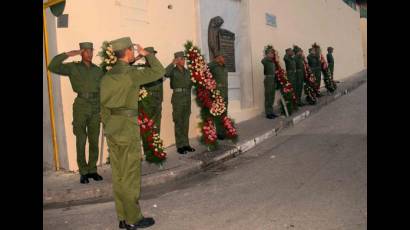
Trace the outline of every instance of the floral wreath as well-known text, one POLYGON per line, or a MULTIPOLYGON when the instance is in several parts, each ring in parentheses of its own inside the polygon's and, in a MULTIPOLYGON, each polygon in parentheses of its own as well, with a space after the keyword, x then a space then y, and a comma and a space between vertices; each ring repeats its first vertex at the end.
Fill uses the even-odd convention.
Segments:
POLYGON ((324 80, 326 89, 331 93, 335 91, 337 87, 335 81, 334 83, 333 77, 328 67, 328 64, 323 55, 321 52, 320 46, 316 43, 315 42, 312 46, 312 48, 317 50, 319 52, 320 56, 321 69, 324 76, 324 80))
MULTIPOLYGON (((288 111, 289 115, 291 114, 298 109, 297 106, 297 99, 294 88, 293 87, 291 83, 288 79, 285 71, 281 66, 279 62, 279 57, 278 52, 274 49, 273 48, 275 55, 272 61, 275 65, 276 67, 275 76, 278 82, 279 82, 280 90, 285 101, 287 111, 288 111)), ((286 114, 285 109, 283 104, 281 102, 282 114, 286 114)))
POLYGON ((197 104, 200 108, 200 114, 201 122, 198 124, 202 134, 200 138, 201 142, 207 146, 209 151, 210 150, 216 149, 218 143, 215 123, 215 119, 219 119, 221 122, 226 135, 226 138, 236 142, 238 137, 237 131, 233 120, 227 116, 226 105, 224 99, 217 88, 217 84, 204 59, 199 48, 193 45, 192 41, 188 41, 184 44, 185 52, 187 58, 188 66, 193 84, 197 104))
MULTIPOLYGON (((307 61, 305 57, 303 55, 304 75, 304 90, 306 97, 306 101, 310 104, 312 105, 317 103, 317 95, 319 95, 319 92, 317 88, 316 79, 312 71, 309 66, 307 61)), ((293 45, 293 50, 296 50, 295 54, 299 51, 303 51, 301 48, 296 45, 293 45)))

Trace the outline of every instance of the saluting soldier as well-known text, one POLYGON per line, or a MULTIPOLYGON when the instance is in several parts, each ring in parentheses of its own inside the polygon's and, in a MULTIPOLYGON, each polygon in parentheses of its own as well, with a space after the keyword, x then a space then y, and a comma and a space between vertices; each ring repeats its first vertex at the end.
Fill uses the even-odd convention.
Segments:
POLYGON ((73 132, 76 137, 77 162, 80 174, 80 183, 86 184, 89 183, 88 178, 92 178, 97 181, 104 179, 97 173, 97 162, 99 153, 98 142, 100 131, 100 85, 101 79, 104 73, 98 66, 92 63, 93 53, 93 44, 90 42, 84 42, 79 44, 81 50, 76 50, 59 54, 52 59, 48 67, 51 72, 69 77, 73 91, 78 93, 73 105, 73 132), (77 55, 81 55, 82 60, 79 62, 62 63, 67 59, 77 55), (89 162, 86 161, 85 150, 87 137, 89 142, 89 162))
MULTIPOLYGON (((307 56, 308 64, 312 71, 316 79, 317 89, 319 92, 321 81, 321 75, 322 73, 320 59, 320 55, 317 51, 316 49, 310 48, 309 51, 309 55, 307 56)), ((323 95, 319 94, 318 97, 322 96, 323 95)))
POLYGON ((265 112, 266 118, 271 119, 273 119, 278 116, 273 113, 273 106, 275 98, 275 94, 278 82, 277 84, 275 76, 276 67, 274 61, 273 63, 273 59, 275 55, 273 48, 274 47, 269 46, 264 49, 265 57, 261 60, 262 66, 263 64, 265 78, 264 79, 264 93, 265 103, 264 101, 265 112))
POLYGON ((296 73, 296 63, 294 53, 292 49, 291 48, 287 48, 289 49, 286 49, 286 54, 284 55, 284 59, 283 59, 285 63, 287 75, 288 80, 289 80, 293 87, 296 92, 296 95, 298 95, 297 93, 299 89, 298 88, 298 81, 296 73))
POLYGON ((155 56, 137 45, 137 52, 147 60, 150 66, 141 70, 131 64, 135 62, 136 58, 134 54, 134 45, 129 37, 124 37, 110 42, 117 60, 112 69, 105 74, 101 83, 101 115, 105 134, 110 151, 110 161, 112 169, 112 173, 113 191, 117 215, 120 222, 118 227, 133 230, 150 226, 155 223, 154 218, 147 218, 142 215, 139 203, 141 180, 141 154, 140 131, 138 123, 138 102, 140 86, 160 79, 165 73, 164 68, 155 56))
POLYGON ((172 114, 174 123, 175 137, 177 152, 180 154, 185 154, 196 150, 190 146, 189 141, 188 135, 189 131, 189 120, 191 112, 191 94, 192 82, 190 76, 190 71, 185 68, 185 60, 184 51, 174 53, 174 61, 166 67, 166 72, 165 77, 170 78, 170 86, 173 91, 172 97, 171 101, 173 110, 172 114))
POLYGON ((295 91, 297 98, 298 104, 299 106, 303 106, 304 104, 301 99, 302 94, 303 90, 303 85, 305 72, 304 67, 304 61, 303 50, 299 47, 295 45, 293 51, 295 55, 295 62, 296 68, 295 83, 294 85, 295 91))
MULTIPOLYGON (((156 127, 157 133, 160 134, 161 121, 162 113, 163 91, 163 78, 157 79, 159 80, 140 86, 145 88, 149 96, 152 100, 149 101, 149 103, 139 103, 139 107, 143 109, 146 114, 153 120, 156 127)), ((152 47, 146 47, 145 50, 155 55, 158 52, 152 47)), ((138 66, 140 67, 147 68, 151 67, 147 59, 146 59, 144 64, 138 66)), ((146 146, 145 139, 143 139, 144 145, 142 146, 146 146)), ((141 57, 140 55, 137 59, 141 57)))
MULTIPOLYGON (((217 84, 217 88, 220 92, 225 102, 226 110, 223 114, 227 114, 228 108, 228 72, 225 65, 225 60, 223 55, 220 51, 216 51, 215 54, 214 60, 209 63, 208 66, 217 84)), ((225 130, 222 123, 221 119, 215 119, 214 121, 215 123, 217 134, 218 139, 222 140, 225 139, 225 130)))

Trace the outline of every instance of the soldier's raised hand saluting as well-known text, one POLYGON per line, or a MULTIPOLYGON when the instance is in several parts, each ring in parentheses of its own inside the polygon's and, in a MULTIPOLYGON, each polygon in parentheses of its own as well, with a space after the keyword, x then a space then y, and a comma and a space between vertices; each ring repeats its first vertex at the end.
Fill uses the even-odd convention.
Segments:
POLYGON ((141 45, 137 44, 136 45, 138 54, 142 56, 146 56, 150 54, 149 52, 144 49, 141 45))
POLYGON ((80 55, 83 50, 74 50, 72 51, 66 52, 66 54, 70 57, 78 55, 80 55))

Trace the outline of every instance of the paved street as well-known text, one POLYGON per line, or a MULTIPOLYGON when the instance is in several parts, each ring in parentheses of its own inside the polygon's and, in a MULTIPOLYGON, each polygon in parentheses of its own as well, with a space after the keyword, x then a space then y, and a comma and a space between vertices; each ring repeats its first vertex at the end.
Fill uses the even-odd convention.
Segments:
MULTIPOLYGON (((330 104, 294 127, 284 131, 240 156, 193 177, 177 183, 143 191, 141 204, 144 215, 154 217, 157 222, 150 230, 249 230, 280 230, 284 229, 305 230, 367 230, 367 82, 354 91, 330 104)), ((113 202, 107 202, 56 209, 46 209, 43 214, 44 230, 61 230, 65 229, 86 230, 119 229, 113 202)))

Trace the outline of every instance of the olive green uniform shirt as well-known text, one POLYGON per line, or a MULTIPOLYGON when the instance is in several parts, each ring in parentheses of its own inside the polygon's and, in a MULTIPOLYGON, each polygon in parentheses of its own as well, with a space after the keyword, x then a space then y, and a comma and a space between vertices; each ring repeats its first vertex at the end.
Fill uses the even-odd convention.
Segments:
POLYGON ((182 88, 190 89, 192 86, 192 82, 190 76, 190 71, 185 68, 184 67, 182 71, 172 63, 166 67, 165 72, 166 70, 165 77, 170 78, 170 85, 171 89, 182 88))
POLYGON ((77 93, 88 93, 99 92, 101 79, 104 73, 97 65, 93 64, 89 67, 83 62, 77 62, 63 63, 63 61, 70 57, 66 53, 62 53, 54 57, 51 61, 48 68, 51 72, 62 75, 65 75, 69 77, 73 91, 77 93))
POLYGON ((134 140, 140 140, 139 127, 137 121, 137 116, 133 117, 110 115, 110 109, 138 109, 138 102, 140 86, 147 83, 160 79, 165 72, 163 66, 153 54, 146 55, 146 57, 152 68, 139 69, 135 66, 130 65, 120 60, 116 63, 110 71, 105 74, 101 83, 101 109, 102 121, 104 125, 104 130, 107 137, 111 137, 118 143, 128 143, 134 140))
POLYGON ((276 67, 274 63, 271 58, 266 57, 262 59, 261 62, 263 64, 264 70, 264 75, 274 75, 276 70, 276 67))

